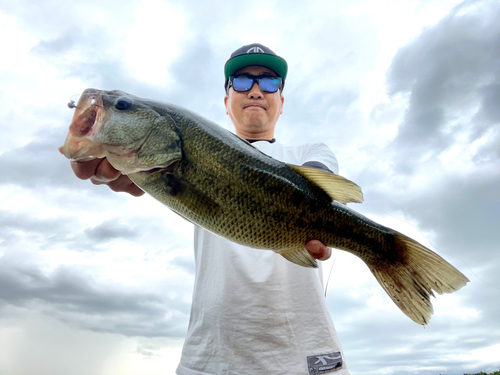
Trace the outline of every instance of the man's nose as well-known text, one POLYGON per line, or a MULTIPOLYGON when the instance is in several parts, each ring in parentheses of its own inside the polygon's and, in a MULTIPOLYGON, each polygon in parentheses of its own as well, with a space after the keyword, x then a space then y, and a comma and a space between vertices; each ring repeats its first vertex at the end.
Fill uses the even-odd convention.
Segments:
POLYGON ((262 99, 264 95, 263 94, 257 82, 255 82, 252 86, 248 93, 248 97, 252 99, 262 99))

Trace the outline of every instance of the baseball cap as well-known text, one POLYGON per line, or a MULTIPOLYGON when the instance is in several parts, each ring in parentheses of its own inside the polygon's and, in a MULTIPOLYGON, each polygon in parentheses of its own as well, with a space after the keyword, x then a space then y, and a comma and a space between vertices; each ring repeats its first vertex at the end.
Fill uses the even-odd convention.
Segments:
POLYGON ((253 43, 242 47, 233 52, 224 67, 225 79, 226 85, 230 76, 243 67, 254 65, 263 66, 272 70, 280 77, 285 81, 287 74, 287 64, 285 60, 277 55, 269 48, 257 43, 253 43))

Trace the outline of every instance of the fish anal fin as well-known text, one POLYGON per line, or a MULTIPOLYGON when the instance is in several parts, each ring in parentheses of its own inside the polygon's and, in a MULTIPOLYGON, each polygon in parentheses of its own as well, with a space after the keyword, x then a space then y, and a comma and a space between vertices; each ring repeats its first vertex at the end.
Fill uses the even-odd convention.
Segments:
POLYGON ((304 248, 300 248, 298 249, 276 250, 273 251, 281 255, 286 259, 291 262, 304 267, 315 268, 319 268, 316 259, 304 248))
POLYGON ((341 203, 347 203, 351 202, 360 203, 363 201, 363 196, 361 188, 353 182, 341 176, 330 173, 319 169, 289 164, 286 164, 290 167, 297 173, 319 187, 327 193, 330 198, 341 203))

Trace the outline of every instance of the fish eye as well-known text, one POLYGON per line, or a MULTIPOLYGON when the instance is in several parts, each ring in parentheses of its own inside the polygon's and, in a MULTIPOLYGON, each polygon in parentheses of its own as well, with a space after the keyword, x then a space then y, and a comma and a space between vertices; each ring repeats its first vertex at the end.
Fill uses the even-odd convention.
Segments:
POLYGON ((120 97, 115 101, 114 105, 116 109, 121 110, 125 110, 129 109, 132 105, 132 101, 127 97, 120 97))

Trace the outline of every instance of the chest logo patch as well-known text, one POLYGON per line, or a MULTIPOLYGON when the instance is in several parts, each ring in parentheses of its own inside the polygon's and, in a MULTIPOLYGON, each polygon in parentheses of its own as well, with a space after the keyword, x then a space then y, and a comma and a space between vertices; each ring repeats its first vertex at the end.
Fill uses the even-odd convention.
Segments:
POLYGON ((309 372, 310 375, 322 374, 336 371, 341 369, 343 363, 342 359, 342 355, 340 351, 330 353, 318 355, 308 356, 307 360, 309 372))

